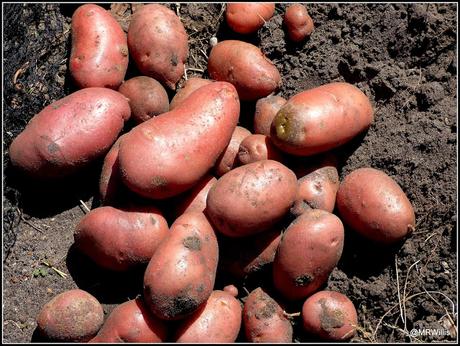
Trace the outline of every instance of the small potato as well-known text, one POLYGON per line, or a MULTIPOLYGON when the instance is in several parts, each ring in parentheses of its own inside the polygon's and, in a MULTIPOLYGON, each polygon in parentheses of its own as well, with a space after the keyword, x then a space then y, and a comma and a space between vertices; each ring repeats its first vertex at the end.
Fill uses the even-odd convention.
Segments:
POLYGON ((216 175, 220 177, 231 170, 237 166, 237 157, 240 144, 245 138, 251 135, 250 131, 245 128, 240 126, 236 126, 231 138, 230 142, 217 160, 214 167, 214 171, 216 175))
POLYGON ((229 27, 234 31, 241 34, 249 34, 254 32, 261 28, 264 24, 267 21, 272 17, 275 11, 275 3, 228 3, 226 9, 226 21, 229 27))
POLYGON ((324 340, 333 341, 342 341, 350 339, 354 336, 358 324, 357 313, 353 303, 350 299, 341 293, 330 291, 320 291, 309 297, 304 303, 302 309, 302 318, 304 330, 309 333, 324 340))
POLYGON ((170 105, 169 106, 170 110, 172 110, 181 104, 192 92, 205 85, 212 83, 212 81, 210 80, 199 78, 189 78, 181 89, 179 89, 171 101, 170 105))
POLYGON ((152 313, 159 318, 165 320, 175 320, 182 319, 192 314, 204 304, 211 294, 214 286, 218 260, 218 243, 213 229, 203 213, 191 212, 182 215, 173 223, 169 237, 159 245, 148 265, 144 277, 144 300, 152 313))
POLYGON ((52 103, 32 118, 24 130, 14 140, 9 149, 9 153, 12 165, 20 169, 32 177, 46 179, 58 178, 71 175, 107 153, 116 140, 130 114, 129 104, 123 95, 115 91, 105 88, 85 88, 52 103))
POLYGON ((144 76, 140 76, 129 79, 122 84, 119 89, 119 92, 129 99, 129 103, 132 113, 132 117, 136 123, 140 123, 160 114, 167 112, 169 109, 169 100, 167 92, 159 82, 152 78, 144 76))
POLYGON ((270 136, 273 142, 278 148, 287 153, 300 156, 309 156, 330 150, 344 144, 368 128, 373 120, 373 109, 367 96, 352 84, 339 82, 322 85, 316 88, 304 91, 290 98, 284 106, 279 110, 272 123, 270 136))
POLYGON ((117 89, 124 79, 128 65, 128 54, 127 37, 120 25, 110 13, 100 6, 92 4, 86 4, 79 7, 73 14, 71 25, 72 41, 71 52, 69 62, 69 69, 72 79, 79 88, 98 87, 104 87, 117 89))
POLYGON ((179 343, 231 343, 235 342, 241 328, 242 310, 239 301, 231 294, 224 291, 214 290, 206 302, 205 305, 182 322, 178 327, 175 338, 175 341, 179 343))
POLYGON ((132 16, 128 31, 128 43, 129 51, 138 68, 142 74, 156 79, 171 89, 175 89, 176 84, 184 74, 184 64, 188 55, 188 36, 180 19, 173 11, 162 5, 158 4, 147 4, 137 9, 132 16))
POLYGON ((89 257, 100 266, 107 269, 117 271, 125 271, 135 266, 148 263, 161 242, 169 235, 169 231, 167 222, 159 210, 154 207, 139 206, 122 209, 118 209, 108 206, 104 206, 92 210, 82 218, 76 228, 74 235, 76 248, 89 257))
POLYGON ((225 40, 215 45, 211 50, 208 61, 208 71, 211 78, 218 81, 226 81, 233 84, 237 90, 241 100, 249 101, 253 101, 266 96, 277 90, 281 83, 281 77, 275 65, 267 58, 264 55, 260 49, 252 44, 236 40, 225 40))
POLYGON ((44 305, 37 318, 37 324, 39 333, 51 341, 72 342, 86 342, 96 335, 96 334, 103 324, 104 318, 103 308, 97 299, 87 292, 79 289, 73 289, 59 294, 44 305))
POLYGON ((120 343, 124 342, 137 343, 157 343, 166 341, 168 332, 168 328, 164 321, 156 318, 152 316, 141 299, 136 297, 136 299, 128 301, 116 307, 107 318, 104 324, 95 337, 88 342, 93 343, 120 343))
POLYGON ((254 134, 247 137, 241 142, 238 153, 238 160, 241 165, 245 165, 251 163, 263 160, 268 160, 283 161, 282 155, 280 151, 273 145, 269 137, 264 135, 258 134, 254 134))
POLYGON ((238 295, 238 290, 236 286, 232 285, 228 285, 224 287, 223 290, 224 291, 230 294, 234 297, 237 297, 238 295))
POLYGON ((292 343, 293 335, 293 329, 291 323, 284 315, 284 311, 276 301, 266 293, 260 286, 251 292, 246 299, 243 310, 243 322, 246 339, 248 342, 259 343, 292 343))
POLYGON ((337 195, 337 207, 340 215, 344 223, 365 237, 378 243, 385 244, 391 244, 400 241, 410 234, 415 229, 415 214, 411 203, 401 188, 392 178, 382 171, 371 168, 361 168, 353 171, 345 177, 339 188, 337 195))
POLYGON ((254 118, 254 133, 263 135, 270 136, 270 130, 271 124, 274 118, 279 110, 287 101, 283 97, 279 96, 269 96, 260 99, 256 102, 254 118))
POLYGON ((234 237, 243 237, 265 231, 281 220, 288 211, 294 200, 297 188, 297 180, 294 173, 281 163, 271 160, 262 160, 236 168, 219 178, 209 192, 207 198, 207 206, 205 212, 215 226, 218 231, 227 236, 234 237))
POLYGON ((310 36, 314 29, 314 24, 305 6, 301 4, 293 4, 287 8, 284 18, 284 23, 286 27, 289 39, 295 42, 299 42, 303 41, 306 37, 310 36))
POLYGON ((330 273, 336 266, 342 254, 344 239, 344 227, 339 218, 333 214, 319 209, 310 209, 303 213, 292 222, 283 235, 278 248, 273 265, 273 279, 275 288, 288 300, 296 300, 303 299, 320 288, 327 280, 330 273))

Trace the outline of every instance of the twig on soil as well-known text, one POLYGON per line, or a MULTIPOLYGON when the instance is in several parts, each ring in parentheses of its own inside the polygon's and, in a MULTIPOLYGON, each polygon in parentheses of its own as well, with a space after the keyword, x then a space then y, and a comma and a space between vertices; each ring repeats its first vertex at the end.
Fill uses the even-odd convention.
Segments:
MULTIPOLYGON (((404 317, 402 304, 401 297, 399 280, 398 267, 398 260, 396 255, 395 257, 395 263, 396 279, 397 285, 398 301, 400 309, 400 312, 401 318, 404 323, 404 325, 406 325, 404 317)), ((406 278, 407 280, 407 277, 406 278)))
POLYGON ((42 261, 42 264, 46 265, 48 267, 53 270, 59 275, 63 278, 67 278, 67 274, 61 271, 49 263, 45 261, 42 261))
POLYGON ((22 87, 21 85, 17 83, 17 80, 21 74, 23 74, 27 69, 30 63, 31 62, 26 62, 17 70, 13 76, 13 80, 12 81, 14 86, 16 90, 18 90, 22 89, 22 87))
POLYGON ((404 303, 403 306, 403 310, 404 314, 403 315, 404 331, 407 332, 407 317, 405 301, 406 299, 406 294, 408 279, 411 271, 413 267, 417 265, 420 261, 421 260, 418 260, 412 264, 408 269, 406 275, 403 292, 403 299, 404 303))
POLYGON ((192 68, 190 67, 186 69, 189 71, 193 71, 197 72, 204 73, 204 70, 199 68, 192 68))
POLYGON ((15 325, 18 329, 22 330, 22 328, 20 324, 13 320, 6 320, 5 319, 4 324, 8 324, 11 323, 15 325))
MULTIPOLYGON (((412 87, 412 92, 415 92, 419 86, 421 82, 422 76, 422 70, 420 66, 419 71, 419 77, 418 81, 416 85, 412 87)), ((408 104, 410 100, 410 96, 413 96, 411 95, 410 94, 406 101, 403 105, 402 108, 404 109, 407 104, 408 104)), ((406 91, 410 88, 408 87, 407 86, 406 91)))
POLYGON ((292 313, 288 313, 285 311, 283 311, 283 315, 287 318, 291 318, 290 319, 301 316, 301 312, 292 313))
POLYGON ((44 231, 40 229, 40 228, 24 218, 23 214, 19 208, 16 208, 19 214, 20 218, 20 220, 37 231, 42 234, 44 234, 44 231))
POLYGON ((184 78, 186 82, 188 80, 187 73, 187 69, 185 65, 184 63, 184 78))
POLYGON ((207 60, 209 59, 208 56, 205 51, 201 48, 199 49, 200 51, 204 56, 207 60))
POLYGON ((81 200, 79 200, 80 203, 85 213, 85 214, 90 212, 90 210, 86 204, 81 200))

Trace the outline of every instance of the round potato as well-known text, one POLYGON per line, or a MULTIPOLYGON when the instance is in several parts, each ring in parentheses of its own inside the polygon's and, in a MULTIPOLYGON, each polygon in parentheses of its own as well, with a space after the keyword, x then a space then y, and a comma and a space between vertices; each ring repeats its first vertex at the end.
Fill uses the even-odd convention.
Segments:
POLYGON ((267 21, 272 17, 275 11, 275 3, 228 3, 226 9, 226 21, 229 27, 234 31, 241 34, 249 34, 254 32, 261 28, 264 24, 267 21))
POLYGON ((223 290, 224 291, 230 294, 235 297, 239 296, 238 295, 238 290, 236 286, 232 285, 228 285, 224 287, 223 290))
POLYGON ((264 98, 257 100, 255 108, 254 121, 254 133, 263 135, 270 136, 270 132, 271 124, 274 118, 279 110, 287 101, 283 97, 271 95, 264 98))
POLYGON ((303 41, 306 37, 310 36, 314 29, 314 24, 305 6, 301 4, 293 4, 287 8, 285 14, 284 19, 284 23, 286 27, 289 39, 295 42, 299 42, 303 41))
POLYGON ((371 168, 361 168, 353 171, 345 177, 339 188, 337 195, 337 207, 340 215, 344 223, 365 237, 381 244, 391 244, 400 241, 410 234, 415 229, 415 214, 411 203, 399 185, 390 177, 382 171, 371 168))
POLYGON ((192 92, 205 85, 212 83, 212 81, 210 80, 205 79, 201 78, 189 78, 181 89, 179 89, 171 101, 170 105, 169 106, 170 110, 172 110, 181 104, 192 92))
POLYGON ((238 160, 241 165, 245 165, 251 163, 263 160, 270 160, 281 161, 283 160, 281 152, 271 143, 270 137, 260 134, 254 134, 245 138, 241 143, 238 152, 238 160))
POLYGON ((231 138, 230 142, 217 160, 214 167, 214 171, 216 175, 220 177, 231 170, 236 167, 238 163, 237 158, 238 153, 240 144, 243 140, 245 138, 251 135, 250 131, 245 128, 240 126, 236 126, 231 138))

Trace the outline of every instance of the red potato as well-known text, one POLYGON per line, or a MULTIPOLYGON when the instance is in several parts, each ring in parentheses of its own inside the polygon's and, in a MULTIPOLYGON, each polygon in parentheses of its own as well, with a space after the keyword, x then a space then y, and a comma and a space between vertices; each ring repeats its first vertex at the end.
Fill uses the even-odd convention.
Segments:
POLYGON ((263 135, 270 136, 270 132, 271 124, 274 118, 279 110, 287 101, 283 97, 279 96, 272 96, 274 95, 259 99, 256 103, 254 119, 254 133, 263 135))
POLYGON ((303 327, 305 331, 324 340, 333 341, 343 341, 351 338, 354 336, 358 322, 356 309, 350 299, 341 293, 330 291, 320 291, 309 297, 304 303, 302 309, 302 315, 303 327))
POLYGON ((336 266, 342 254, 344 239, 344 227, 339 218, 333 214, 319 209, 311 209, 303 213, 292 222, 283 235, 278 248, 273 265, 273 279, 275 288, 288 300, 297 300, 305 298, 320 288, 327 280, 330 273, 336 266))
POLYGON ((314 29, 314 24, 312 19, 309 14, 305 6, 301 4, 293 4, 287 8, 285 14, 284 19, 284 23, 286 27, 289 39, 295 42, 299 42, 303 41, 306 37, 310 36, 314 29))
POLYGON ((179 89, 171 101, 170 106, 169 104, 170 110, 172 110, 181 104, 192 92, 205 85, 211 84, 213 82, 210 80, 199 78, 189 78, 181 89, 179 89))
POLYGON ((218 81, 224 81, 232 83, 236 87, 240 100, 251 101, 267 96, 276 90, 281 84, 281 77, 276 67, 262 52, 258 47, 246 42, 235 40, 226 40, 216 44, 211 50, 208 61, 208 71, 211 78, 218 81))
POLYGON ((137 9, 133 15, 130 23, 127 35, 129 51, 138 68, 142 74, 156 79, 171 89, 175 89, 176 83, 182 78, 184 71, 184 65, 188 55, 188 36, 180 19, 173 11, 162 5, 156 4, 147 4, 137 9))
POLYGON ((228 285, 224 287, 223 290, 224 291, 228 293, 234 297, 237 297, 238 295, 238 290, 236 286, 232 285, 228 285))
POLYGON ((218 157, 229 143, 239 117, 239 102, 235 88, 231 84, 224 82, 215 82, 196 90, 190 97, 174 110, 155 117, 137 126, 129 132, 120 144, 119 155, 119 164, 123 182, 134 192, 144 197, 154 199, 162 199, 172 197, 192 188, 214 165, 218 157))
POLYGON ((262 232, 267 230, 286 215, 295 197, 297 186, 297 181, 294 173, 281 163, 271 160, 262 160, 236 168, 221 177, 210 190, 207 197, 206 213, 218 231, 227 236, 234 237, 243 237, 262 232))
POLYGON ((275 11, 275 3, 228 3, 226 9, 226 21, 229 27, 234 31, 241 34, 249 34, 255 32, 263 26, 265 22, 269 20, 273 15, 275 11))
POLYGON ((119 87, 119 92, 129 99, 129 103, 132 113, 132 117, 137 124, 141 123, 153 117, 166 112, 169 111, 169 100, 167 92, 159 82, 152 78, 144 76, 137 76, 126 81, 119 87))
POLYGON ((79 88, 98 87, 104 87, 117 89, 124 79, 128 65, 128 54, 127 37, 120 25, 110 13, 100 6, 92 4, 86 4, 81 6, 74 12, 71 23, 72 41, 71 51, 69 63, 69 69, 72 79, 79 88))
POLYGON ((345 224, 349 226, 363 236, 376 242, 384 244, 391 244, 400 241, 410 234, 415 229, 415 214, 411 203, 401 188, 392 178, 382 171, 371 168, 361 168, 353 171, 345 177, 339 188, 337 195, 337 206, 340 216, 345 224))
POLYGON ((225 291, 215 290, 206 301, 205 305, 181 323, 178 327, 175 338, 175 341, 179 343, 231 343, 235 342, 241 328, 242 310, 239 301, 231 294, 225 291))
POLYGON ((95 337, 88 342, 93 343, 119 343, 123 342, 138 343, 157 343, 166 341, 168 332, 168 328, 164 321, 152 316, 141 299, 137 298, 126 302, 116 307, 107 318, 104 324, 95 337))
POLYGON ((182 215, 173 223, 169 237, 159 246, 148 264, 144 277, 144 300, 152 313, 159 318, 166 320, 175 320, 182 319, 190 315, 206 302, 212 292, 215 281, 218 259, 218 243, 213 229, 203 213, 191 212, 182 215))
POLYGON ((104 88, 87 88, 75 92, 49 105, 32 118, 24 130, 14 140, 9 149, 9 153, 12 165, 20 169, 32 177, 48 179, 68 176, 106 154, 117 138, 130 114, 129 104, 123 95, 115 91, 104 88))
POLYGON ((92 210, 82 218, 76 228, 74 235, 76 248, 89 257, 100 266, 107 269, 117 271, 125 271, 135 266, 148 263, 161 242, 170 234, 167 222, 158 209, 154 207, 139 206, 122 209, 118 209, 108 206, 104 206, 92 210))
POLYGON ((254 134, 247 137, 241 142, 238 153, 238 160, 241 165, 245 165, 251 163, 263 160, 268 160, 283 161, 282 155, 280 151, 273 145, 269 137, 264 135, 258 134, 254 134))
POLYGON ((216 175, 220 177, 231 170, 236 167, 238 163, 237 158, 238 153, 240 144, 245 138, 251 135, 251 132, 245 128, 240 126, 236 126, 231 138, 230 142, 217 160, 214 167, 214 171, 216 175))
POLYGON ((312 209, 321 209, 332 213, 335 206, 337 191, 339 187, 339 178, 337 170, 335 167, 327 166, 318 169, 298 180, 298 187, 296 199, 290 211, 294 216, 298 216, 307 210, 312 209))
POLYGON ((260 343, 292 343, 293 335, 293 329, 289 320, 285 317, 284 312, 280 305, 260 287, 251 292, 246 299, 243 310, 243 325, 247 342, 260 343))
POLYGON ((51 341, 72 342, 86 342, 96 335, 96 334, 103 324, 104 318, 103 308, 97 299, 87 292, 79 289, 74 289, 60 293, 43 306, 37 318, 37 325, 39 333, 51 341))
POLYGON ((351 84, 338 82, 323 85, 319 87, 302 92, 294 96, 279 110, 272 123, 270 136, 274 144, 281 150, 290 154, 301 156, 308 156, 324 152, 337 147, 347 142, 368 128, 373 120, 373 110, 369 100, 363 92, 351 84))

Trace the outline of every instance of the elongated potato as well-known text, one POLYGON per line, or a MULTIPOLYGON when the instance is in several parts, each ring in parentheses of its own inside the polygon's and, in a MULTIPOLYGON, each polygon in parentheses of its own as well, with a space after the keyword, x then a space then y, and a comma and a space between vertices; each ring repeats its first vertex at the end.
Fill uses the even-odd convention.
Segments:
POLYGON ((72 43, 69 64, 70 75, 77 86, 81 88, 96 87, 104 87, 117 89, 124 79, 128 65, 128 54, 127 37, 120 25, 110 13, 100 6, 92 4, 86 4, 79 7, 74 13, 72 17, 71 29, 72 35, 72 43))
POLYGON ((221 177, 210 190, 207 197, 206 213, 218 231, 227 236, 236 237, 242 237, 268 230, 275 223, 281 220, 288 211, 295 197, 297 186, 297 181, 294 173, 281 163, 271 160, 262 160, 236 168, 221 177))
POLYGON ((298 42, 303 41, 306 37, 310 36, 314 29, 314 24, 312 19, 309 14, 305 6, 301 4, 293 4, 287 8, 285 14, 284 19, 284 23, 287 29, 288 37, 291 41, 298 42))
POLYGON ((182 319, 191 314, 204 304, 211 294, 214 286, 218 260, 218 243, 213 229, 203 213, 191 212, 182 215, 173 223, 169 237, 157 248, 148 265, 144 277, 144 300, 152 313, 159 318, 166 320, 175 320, 182 319))
POLYGON ((188 55, 188 37, 184 27, 180 19, 173 11, 162 5, 158 4, 147 4, 136 10, 132 17, 128 30, 128 36, 127 36, 129 51, 137 66, 143 75, 152 77, 159 81, 171 89, 174 89, 184 72, 184 64, 188 55))
POLYGON ((292 343, 293 333, 293 329, 291 323, 285 316, 283 310, 277 302, 265 292, 262 288, 258 287, 250 293, 246 299, 243 310, 243 325, 247 342, 264 343, 292 343))
POLYGON ((361 168, 353 171, 345 177, 339 188, 337 195, 337 207, 340 215, 344 223, 365 237, 379 243, 386 244, 391 244, 400 241, 411 233, 415 227, 415 214, 411 203, 401 188, 392 178, 382 171, 371 168, 361 168))
POLYGON ((229 27, 234 31, 241 34, 247 34, 255 32, 263 26, 265 22, 269 20, 273 15, 275 11, 275 3, 228 3, 226 9, 226 21, 229 27))
POLYGON ((300 93, 292 97, 288 101, 278 112, 271 125, 271 140, 283 151, 295 155, 308 156, 327 151, 348 142, 354 137, 368 128, 373 120, 373 111, 369 100, 365 94, 353 85, 346 83, 330 83, 300 93))
POLYGON ((165 322, 151 315, 141 298, 137 298, 118 305, 107 318, 104 324, 95 337, 88 342, 93 343, 118 343, 122 342, 139 343, 157 343, 166 341, 168 332, 168 328, 165 322))
POLYGON ((115 91, 105 88, 85 88, 52 103, 32 118, 24 130, 14 140, 9 149, 9 153, 12 164, 34 178, 54 178, 68 176, 100 157, 106 154, 117 138, 125 122, 130 116, 129 104, 123 95, 115 91))
POLYGON ((238 152, 238 160, 241 165, 245 165, 251 163, 263 160, 267 160, 284 161, 281 153, 272 143, 269 137, 264 135, 258 134, 254 134, 245 138, 241 143, 238 152))
POLYGON ((212 79, 219 81, 226 81, 231 83, 236 87, 240 99, 249 101, 258 99, 267 96, 276 90, 281 85, 281 77, 275 65, 267 58, 264 55, 260 49, 252 44, 236 40, 226 40, 219 43, 212 48, 208 61, 208 71, 212 79))
POLYGON ((254 118, 254 133, 263 135, 270 136, 270 132, 271 124, 279 109, 288 101, 280 96, 267 96, 267 97, 259 99, 256 103, 254 118))
POLYGON ((236 126, 231 138, 230 142, 219 157, 216 162, 214 167, 214 171, 216 175, 220 177, 234 168, 238 165, 237 157, 239 149, 240 144, 243 140, 245 138, 251 135, 250 131, 245 128, 240 126, 236 126))
POLYGON ((120 144, 119 155, 119 163, 123 181, 131 190, 146 198, 159 199, 171 197, 179 194, 191 188, 213 167, 216 160, 229 143, 239 117, 239 102, 235 88, 231 84, 224 82, 217 82, 202 87, 195 91, 190 97, 174 110, 155 117, 139 125, 130 131, 120 144))
POLYGON ((205 85, 212 83, 212 81, 210 80, 205 79, 201 78, 189 78, 181 89, 178 90, 176 94, 171 101, 169 108, 172 110, 182 103, 192 92, 205 85))
POLYGON ((278 248, 273 265, 273 278, 276 289, 288 300, 298 300, 306 297, 320 288, 326 281, 331 271, 335 268, 342 254, 344 238, 344 227, 339 218, 333 214, 319 209, 312 209, 303 213, 292 222, 283 235, 278 248))
POLYGON ((242 317, 242 310, 239 301, 231 294, 225 291, 215 290, 206 301, 205 305, 181 323, 178 327, 175 338, 175 341, 179 343, 231 343, 235 341, 240 330, 242 317))
POLYGON ((124 271, 138 265, 148 263, 160 243, 169 235, 169 231, 167 222, 158 209, 154 207, 139 206, 122 209, 118 209, 108 206, 94 209, 84 216, 78 224, 74 234, 75 244, 78 249, 89 257, 101 267, 116 271, 124 271))

